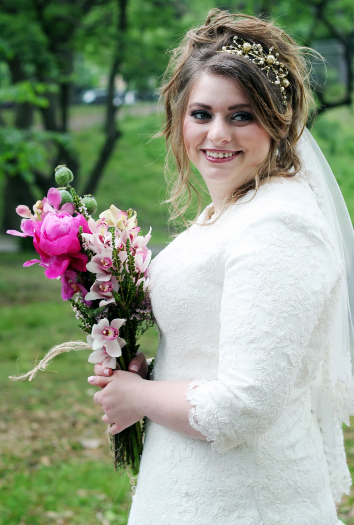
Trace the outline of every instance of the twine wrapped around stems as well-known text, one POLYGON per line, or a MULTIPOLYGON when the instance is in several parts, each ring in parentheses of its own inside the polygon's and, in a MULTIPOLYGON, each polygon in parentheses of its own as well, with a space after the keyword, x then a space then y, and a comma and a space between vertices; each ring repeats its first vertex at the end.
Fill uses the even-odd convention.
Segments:
POLYGON ((93 350, 86 342, 80 341, 70 341, 53 347, 49 351, 45 356, 38 364, 35 368, 25 374, 21 376, 9 376, 9 379, 15 381, 29 378, 27 379, 30 381, 35 377, 38 371, 44 371, 53 359, 57 356, 64 353, 72 351, 87 350, 93 350))

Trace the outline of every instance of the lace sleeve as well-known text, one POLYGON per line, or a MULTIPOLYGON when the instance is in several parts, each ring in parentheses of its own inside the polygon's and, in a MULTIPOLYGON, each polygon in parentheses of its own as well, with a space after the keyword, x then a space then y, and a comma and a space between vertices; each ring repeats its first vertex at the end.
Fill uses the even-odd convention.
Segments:
MULTIPOLYGON (((312 333, 340 277, 340 268, 333 257, 331 247, 322 234, 322 223, 313 215, 277 208, 260 211, 258 216, 246 221, 237 234, 231 235, 225 253, 225 273, 221 305, 220 326, 219 366, 217 380, 192 381, 185 394, 192 407, 189 412, 189 424, 211 440, 213 450, 224 452, 258 434, 266 432, 278 419, 286 405, 297 374, 300 369, 312 333)), ((323 349, 313 356, 313 367, 318 367, 323 349)))

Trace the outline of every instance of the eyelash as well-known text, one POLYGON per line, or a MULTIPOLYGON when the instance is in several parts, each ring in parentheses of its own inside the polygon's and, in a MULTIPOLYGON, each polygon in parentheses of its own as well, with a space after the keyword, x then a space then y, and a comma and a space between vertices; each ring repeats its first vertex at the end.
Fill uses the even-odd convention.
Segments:
MULTIPOLYGON (((245 120, 238 120, 234 119, 235 122, 249 122, 254 120, 253 115, 247 112, 238 112, 233 115, 232 115, 231 119, 235 116, 245 116, 248 118, 245 120)), ((191 116, 194 117, 196 121, 197 120, 201 121, 204 120, 208 120, 203 118, 198 118, 197 115, 206 115, 210 118, 210 114, 205 111, 199 110, 191 112, 191 116)))

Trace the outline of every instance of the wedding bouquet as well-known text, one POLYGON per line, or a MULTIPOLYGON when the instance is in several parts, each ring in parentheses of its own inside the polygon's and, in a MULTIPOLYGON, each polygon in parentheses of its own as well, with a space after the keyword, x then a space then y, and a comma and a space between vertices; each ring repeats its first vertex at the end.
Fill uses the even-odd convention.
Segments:
MULTIPOLYGON (((19 205, 15 211, 22 217, 21 231, 7 230, 8 234, 24 237, 33 236, 33 245, 40 258, 25 262, 23 266, 27 267, 37 263, 44 268, 46 277, 50 279, 60 279, 62 285, 61 294, 64 301, 69 299, 81 330, 87 333, 87 344, 81 341, 65 343, 52 348, 34 369, 23 376, 9 378, 14 380, 26 378, 32 379, 38 370, 43 370, 56 355, 73 350, 93 349, 88 359, 92 363, 102 362, 105 367, 128 370, 128 364, 138 351, 137 339, 154 323, 149 296, 149 281, 147 271, 151 258, 151 252, 147 247, 152 231, 143 237, 137 223, 137 215, 133 210, 123 211, 113 206, 100 214, 97 222, 91 217, 97 210, 96 200, 90 194, 81 199, 70 185, 74 174, 65 166, 58 166, 55 171, 56 182, 62 187, 49 189, 47 196, 33 205, 33 214, 27 206, 19 205)), ((145 419, 111 437, 115 467, 131 468, 134 476, 139 472, 140 456, 142 452, 145 419)), ((148 379, 153 365, 153 361, 149 366, 148 379)))

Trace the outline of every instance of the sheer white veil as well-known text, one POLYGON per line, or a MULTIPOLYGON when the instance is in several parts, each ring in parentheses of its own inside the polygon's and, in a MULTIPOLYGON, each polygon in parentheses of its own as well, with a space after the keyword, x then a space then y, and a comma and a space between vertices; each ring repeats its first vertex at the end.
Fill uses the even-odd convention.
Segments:
POLYGON ((334 175, 321 150, 309 131, 306 128, 298 144, 298 150, 302 164, 302 174, 307 180, 316 197, 319 206, 329 226, 338 257, 343 267, 343 276, 339 306, 335 314, 333 326, 329 340, 329 354, 324 361, 312 388, 312 410, 318 419, 322 433, 331 478, 332 490, 336 501, 340 501, 343 492, 348 493, 350 488, 351 482, 345 458, 342 431, 342 423, 350 424, 349 416, 354 414, 354 324, 354 235, 352 223, 340 189, 334 175))

